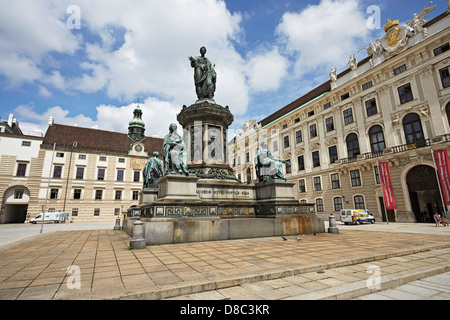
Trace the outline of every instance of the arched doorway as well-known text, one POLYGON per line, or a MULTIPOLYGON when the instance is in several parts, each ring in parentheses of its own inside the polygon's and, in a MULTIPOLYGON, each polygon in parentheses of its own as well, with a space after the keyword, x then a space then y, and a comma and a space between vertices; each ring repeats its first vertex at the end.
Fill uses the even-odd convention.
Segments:
POLYGON ((6 190, 3 197, 2 206, 2 211, 0 217, 0 223, 4 224, 15 223, 24 223, 26 219, 26 215, 30 198, 30 193, 27 187, 21 186, 15 186, 6 190))
POLYGON ((442 203, 438 184, 434 167, 426 165, 420 165, 413 168, 408 172, 406 177, 411 204, 412 209, 416 218, 417 222, 428 223, 434 222, 433 216, 436 211, 443 215, 443 210, 442 203))

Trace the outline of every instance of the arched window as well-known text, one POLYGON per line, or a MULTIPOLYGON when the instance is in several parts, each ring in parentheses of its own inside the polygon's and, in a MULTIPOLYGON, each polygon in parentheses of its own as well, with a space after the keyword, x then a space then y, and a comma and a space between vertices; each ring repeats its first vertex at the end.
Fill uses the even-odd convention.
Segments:
POLYGON ((358 138, 358 137, 355 133, 351 133, 347 138, 346 141, 348 154, 348 158, 356 158, 360 153, 358 138))
POLYGON ((386 148, 385 143, 383 131, 382 127, 378 125, 372 127, 369 131, 369 135, 372 153, 381 153, 386 148))
POLYGON ((403 126, 405 134, 406 142, 406 144, 423 144, 425 140, 421 122, 420 118, 417 114, 413 113, 406 115, 403 121, 403 126))

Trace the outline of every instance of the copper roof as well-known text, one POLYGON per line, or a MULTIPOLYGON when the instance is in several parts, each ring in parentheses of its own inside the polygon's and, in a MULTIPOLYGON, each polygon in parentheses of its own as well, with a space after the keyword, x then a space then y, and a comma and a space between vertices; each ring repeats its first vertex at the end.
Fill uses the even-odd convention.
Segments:
MULTIPOLYGON (((115 132, 79 127, 57 124, 52 124, 48 129, 44 137, 43 146, 51 146, 52 148, 55 142, 58 148, 73 148, 75 142, 76 148, 89 151, 111 153, 117 153, 127 155, 133 142, 126 134, 115 132)), ((163 139, 150 137, 146 137, 143 142, 145 146, 145 150, 151 156, 155 150, 161 154, 162 154, 162 149, 163 139)))

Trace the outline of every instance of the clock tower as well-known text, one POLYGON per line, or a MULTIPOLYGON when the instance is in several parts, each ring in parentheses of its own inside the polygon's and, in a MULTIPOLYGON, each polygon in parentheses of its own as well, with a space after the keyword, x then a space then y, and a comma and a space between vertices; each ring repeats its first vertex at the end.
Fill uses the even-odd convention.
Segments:
POLYGON ((134 142, 143 142, 145 138, 145 124, 142 119, 142 111, 140 107, 139 106, 139 102, 138 100, 138 105, 134 111, 134 115, 133 119, 129 122, 128 133, 128 137, 134 142))
POLYGON ((145 145, 144 147, 145 139, 145 124, 142 119, 142 111, 139 105, 139 100, 138 105, 135 109, 133 113, 134 115, 133 119, 129 123, 128 132, 128 136, 132 143, 130 146, 130 155, 149 156, 145 150, 145 145))

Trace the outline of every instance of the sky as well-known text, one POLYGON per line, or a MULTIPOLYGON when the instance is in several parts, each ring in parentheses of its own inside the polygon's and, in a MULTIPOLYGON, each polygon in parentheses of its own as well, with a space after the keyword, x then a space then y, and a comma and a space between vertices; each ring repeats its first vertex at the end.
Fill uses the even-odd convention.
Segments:
MULTIPOLYGON (((19 122, 22 130, 46 133, 50 116, 57 123, 126 133, 134 109, 139 102, 146 125, 146 135, 164 137, 183 105, 188 106, 196 102, 193 72, 187 57, 200 55, 199 48, 205 46, 217 73, 216 104, 228 106, 236 119, 230 128, 230 133, 240 130, 246 121, 253 119, 259 121, 328 80, 330 68, 337 67, 339 73, 345 70, 350 55, 354 53, 360 61, 367 56, 366 51, 356 52, 384 34, 383 28, 388 18, 404 24, 427 5, 427 0, 317 0, 313 1, 285 0, 22 0, 16 1, 0 0, 0 118, 6 121, 11 113, 19 122)), ((427 16, 427 21, 447 10, 447 0, 433 0, 437 8, 427 16)))

